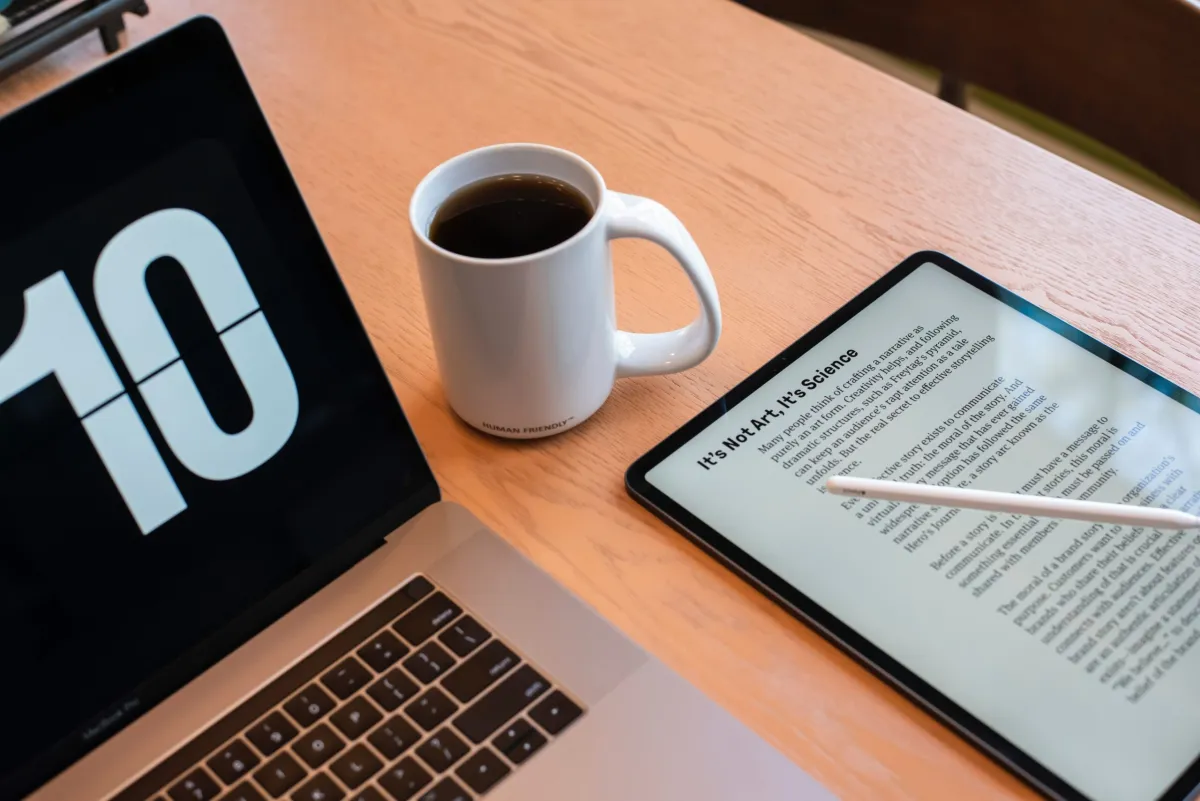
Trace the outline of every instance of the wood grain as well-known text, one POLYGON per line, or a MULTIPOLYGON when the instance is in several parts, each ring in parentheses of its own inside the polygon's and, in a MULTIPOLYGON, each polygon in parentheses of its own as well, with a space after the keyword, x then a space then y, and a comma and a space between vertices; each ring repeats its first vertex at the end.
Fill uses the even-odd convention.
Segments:
MULTIPOLYGON (((905 256, 924 247, 945 251, 1193 390, 1200 389, 1200 337, 1193 322, 1200 288, 1200 227, 743 8, 720 0, 378 0, 159 0, 146 20, 130 19, 132 42, 196 13, 211 13, 226 26, 448 498, 467 505, 535 561, 845 798, 1032 798, 1020 783, 657 522, 623 492, 623 472, 634 459, 905 256), (439 387, 405 214, 411 192, 426 170, 460 151, 488 143, 525 140, 577 150, 600 168, 611 187, 660 199, 682 218, 706 253, 722 293, 727 328, 719 351, 701 367, 680 376, 624 381, 595 419, 566 435, 526 445, 496 440, 468 431, 450 412, 439 387)), ((619 320, 633 331, 674 328, 695 312, 683 275, 650 246, 618 243, 619 320)), ((89 39, 0 88, 0 112, 101 60, 99 44, 89 39)))

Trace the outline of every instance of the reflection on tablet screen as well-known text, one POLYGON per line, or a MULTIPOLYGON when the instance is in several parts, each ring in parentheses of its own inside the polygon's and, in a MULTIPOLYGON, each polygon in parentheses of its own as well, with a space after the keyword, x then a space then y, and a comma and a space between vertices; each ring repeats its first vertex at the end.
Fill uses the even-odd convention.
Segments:
POLYGON ((916 270, 647 473, 647 481, 997 732, 1091 798, 1118 801, 1149 801, 1164 792, 1200 751, 1200 535, 840 497, 823 491, 827 476, 841 474, 1192 510, 1200 503, 1200 414, 932 263, 916 270))

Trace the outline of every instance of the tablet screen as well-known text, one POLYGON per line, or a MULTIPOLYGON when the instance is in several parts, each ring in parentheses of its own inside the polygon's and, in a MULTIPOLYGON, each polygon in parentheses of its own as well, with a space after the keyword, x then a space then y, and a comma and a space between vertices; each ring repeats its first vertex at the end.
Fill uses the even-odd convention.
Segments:
POLYGON ((1099 355, 935 263, 923 263, 648 471, 648 483, 1034 760, 1090 798, 1106 801, 1146 801, 1160 797, 1200 754, 1200 532, 1144 529, 840 497, 824 492, 824 479, 836 474, 1193 510, 1200 504, 1200 415, 1171 395, 1174 386, 1122 368, 1123 356, 1099 355))

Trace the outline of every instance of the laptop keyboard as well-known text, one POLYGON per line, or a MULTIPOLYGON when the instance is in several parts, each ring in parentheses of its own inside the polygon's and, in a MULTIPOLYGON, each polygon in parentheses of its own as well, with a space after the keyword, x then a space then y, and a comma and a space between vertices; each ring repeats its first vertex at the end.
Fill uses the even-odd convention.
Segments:
POLYGON ((442 590, 419 575, 118 795, 113 801, 262 801, 285 798, 295 801, 463 801, 484 796, 584 714, 582 706, 442 590))

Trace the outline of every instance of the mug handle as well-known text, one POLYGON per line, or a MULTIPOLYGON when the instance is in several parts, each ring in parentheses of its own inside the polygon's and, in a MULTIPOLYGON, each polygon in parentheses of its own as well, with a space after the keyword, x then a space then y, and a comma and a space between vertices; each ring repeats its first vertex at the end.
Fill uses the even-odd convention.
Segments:
POLYGON ((714 351, 720 336, 722 323, 718 293, 710 270, 694 240, 678 218, 663 205, 650 199, 609 190, 606 194, 606 233, 609 240, 624 238, 641 238, 658 244, 674 257, 690 278, 701 306, 701 314, 686 327, 663 333, 639 334, 616 331, 617 378, 666 374, 683 371, 700 363, 714 351))

